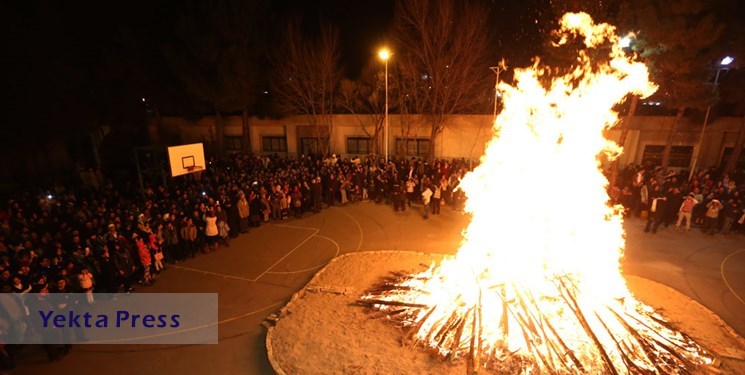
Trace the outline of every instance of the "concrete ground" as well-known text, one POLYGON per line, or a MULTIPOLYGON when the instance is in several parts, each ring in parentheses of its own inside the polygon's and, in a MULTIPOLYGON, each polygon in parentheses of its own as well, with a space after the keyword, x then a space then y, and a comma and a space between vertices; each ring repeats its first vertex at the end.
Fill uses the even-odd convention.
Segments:
MULTIPOLYGON (((271 374, 264 345, 265 331, 261 321, 286 303, 292 295, 306 284, 316 271, 337 255, 350 252, 372 250, 405 250, 440 253, 455 253, 460 241, 460 232, 467 223, 468 218, 445 207, 441 215, 422 220, 420 205, 403 213, 394 213, 391 207, 367 203, 326 209, 322 213, 262 226, 231 241, 231 247, 169 267, 153 287, 139 288, 138 292, 219 292, 219 345, 78 345, 61 362, 47 363, 41 348, 26 348, 14 374, 104 373, 108 375, 125 374, 271 374)), ((745 240, 743 236, 704 235, 697 231, 686 233, 665 229, 653 235, 644 233, 642 221, 632 219, 626 224, 627 246, 622 265, 625 273, 641 276, 670 286, 698 301, 716 313, 745 338, 745 240)))

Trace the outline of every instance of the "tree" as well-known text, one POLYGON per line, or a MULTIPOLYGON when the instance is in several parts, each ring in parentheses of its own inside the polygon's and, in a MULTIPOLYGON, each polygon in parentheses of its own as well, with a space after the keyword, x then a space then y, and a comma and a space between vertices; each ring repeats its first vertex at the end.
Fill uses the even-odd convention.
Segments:
POLYGON ((446 127, 448 116, 459 113, 469 113, 479 106, 483 97, 489 100, 490 77, 489 64, 489 32, 486 16, 487 12, 483 5, 470 0, 459 1, 455 0, 402 0, 397 3, 394 20, 395 63, 401 78, 400 86, 407 99, 400 111, 426 115, 431 127, 429 157, 435 157, 435 140, 446 127))
MULTIPOLYGON (((736 169, 745 144, 745 70, 736 66, 730 71, 726 75, 720 78, 721 85, 720 86, 721 98, 729 104, 734 104, 739 114, 743 116, 737 140, 736 141, 730 158, 724 168, 724 173, 732 174, 736 169)), ((743 5, 734 5, 725 13, 727 28, 724 33, 727 37, 724 48, 726 54, 734 57, 734 63, 741 67, 744 60, 745 62, 745 25, 740 21, 743 5)))
POLYGON ((740 156, 745 145, 745 71, 741 70, 730 71, 726 78, 722 79, 721 90, 724 95, 731 103, 736 105, 743 115, 738 137, 734 145, 733 151, 727 163, 724 168, 724 173, 729 174, 733 173, 736 169, 740 156))
POLYGON ((722 1, 687 0, 681 1, 653 0, 633 0, 623 4, 620 16, 638 31, 635 42, 641 57, 645 58, 649 65, 652 78, 660 87, 655 97, 667 107, 676 109, 675 119, 669 131, 662 159, 662 168, 667 168, 670 160, 670 153, 678 131, 679 124, 687 109, 704 109, 715 100, 715 93, 710 84, 716 71, 710 65, 720 53, 718 47, 724 28, 718 17, 717 11, 721 10, 722 1))
POLYGON ((268 23, 265 10, 266 3, 255 0, 219 0, 214 2, 190 1, 183 3, 183 12, 175 21, 174 32, 177 37, 177 42, 165 48, 165 53, 170 64, 177 73, 186 90, 196 99, 197 104, 209 109, 215 113, 216 150, 219 156, 224 153, 222 112, 239 111, 243 114, 244 151, 248 151, 248 118, 247 114, 263 90, 262 70, 265 58, 262 47, 265 43, 264 28, 268 23))
POLYGON ((280 48, 275 52, 273 61, 274 69, 272 84, 274 95, 282 112, 289 115, 304 115, 311 125, 316 139, 316 150, 326 155, 329 151, 328 139, 332 135, 334 98, 341 78, 338 30, 327 24, 322 26, 317 38, 308 38, 303 34, 301 18, 296 18, 287 23, 280 48))
MULTIPOLYGON (((378 59, 365 67, 357 80, 344 79, 341 83, 338 95, 338 103, 339 107, 355 116, 365 134, 372 139, 374 152, 378 154, 382 153, 382 144, 381 135, 384 131, 385 121, 385 75, 381 68, 383 64, 378 59)), ((393 100, 398 94, 397 80, 389 78, 388 86, 389 98, 389 113, 397 111, 397 101, 393 100)))

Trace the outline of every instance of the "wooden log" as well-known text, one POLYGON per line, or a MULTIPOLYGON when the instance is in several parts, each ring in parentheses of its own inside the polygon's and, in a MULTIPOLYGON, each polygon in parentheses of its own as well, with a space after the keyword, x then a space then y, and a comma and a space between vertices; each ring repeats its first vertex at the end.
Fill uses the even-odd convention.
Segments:
POLYGON ((650 364, 654 366, 658 373, 664 373, 663 369, 658 365, 657 355, 653 351, 651 347, 647 341, 639 334, 639 332, 632 327, 630 325, 625 319, 613 309, 609 308, 611 312, 630 334, 636 340, 646 357, 646 361, 650 364))
POLYGON ((429 306, 422 304, 410 303, 404 302, 387 300, 375 299, 361 299, 356 301, 357 303, 364 306, 380 305, 395 306, 402 306, 416 308, 425 308, 429 306))
POLYGON ((477 323, 478 318, 476 313, 474 312, 472 322, 472 330, 468 356, 466 374, 471 375, 477 374, 476 343, 477 338, 476 337, 477 323))
POLYGON ((631 373, 632 368, 636 368, 627 356, 619 342, 614 335, 612 331, 608 326, 602 319, 599 313, 596 310, 595 315, 596 317, 611 338, 615 345, 623 362, 626 367, 628 373, 631 373))
POLYGON ((559 290, 562 296, 565 300, 587 334, 592 340, 604 361, 605 367, 608 372, 614 375, 618 375, 617 369, 615 367, 608 354, 587 321, 576 300, 570 292, 563 280, 559 279, 560 286, 559 290))

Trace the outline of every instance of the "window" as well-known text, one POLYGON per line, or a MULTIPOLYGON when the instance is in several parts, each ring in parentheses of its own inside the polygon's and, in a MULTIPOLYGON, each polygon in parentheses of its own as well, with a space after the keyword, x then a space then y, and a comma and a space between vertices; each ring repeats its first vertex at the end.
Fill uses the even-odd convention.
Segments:
MULTIPOLYGON (((725 167, 731 158, 734 151, 734 147, 726 147, 723 152, 720 166, 725 167)), ((736 168, 739 169, 745 168, 745 152, 741 152, 739 159, 736 164, 736 168)))
POLYGON ((430 139, 412 139, 396 138, 396 147, 397 155, 406 156, 413 156, 428 157, 429 155, 430 139))
POLYGON ((313 137, 301 137, 301 154, 306 155, 312 154, 316 155, 320 155, 323 153, 328 151, 329 139, 325 137, 319 137, 321 138, 313 137))
POLYGON ((285 136, 262 136, 262 152, 283 153, 287 153, 287 142, 285 136))
POLYGON ((225 150, 229 152, 233 151, 241 151, 242 149, 242 137, 240 136, 225 136, 224 139, 224 146, 225 150))
MULTIPOLYGON (((693 146, 672 146, 670 156, 669 167, 684 168, 689 167, 691 162, 694 148, 693 146)), ((654 165, 657 166, 661 165, 665 146, 663 145, 647 145, 644 149, 642 160, 643 165, 649 162, 654 165)))
POLYGON ((347 139, 347 154, 368 155, 372 150, 373 145, 372 142, 372 138, 362 137, 351 137, 347 139))

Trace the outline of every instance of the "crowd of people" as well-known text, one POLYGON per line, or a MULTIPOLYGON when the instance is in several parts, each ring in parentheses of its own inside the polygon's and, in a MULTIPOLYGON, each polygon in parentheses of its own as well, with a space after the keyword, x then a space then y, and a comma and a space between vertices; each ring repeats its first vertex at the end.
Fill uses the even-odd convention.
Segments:
POLYGON ((692 227, 698 228, 703 232, 711 235, 719 233, 726 235, 734 233, 745 233, 745 177, 740 173, 736 175, 721 174, 713 169, 702 171, 689 177, 688 173, 667 172, 649 165, 630 165, 620 174, 618 186, 611 190, 611 195, 615 202, 624 206, 626 214, 646 219, 645 232, 656 233, 661 228, 671 227, 675 230, 689 232, 692 227))
MULTIPOLYGON (((148 186, 144 192, 129 183, 118 185, 100 182, 76 189, 56 185, 49 190, 20 193, 0 208, 0 285, 5 314, 23 314, 29 310, 23 305, 51 303, 43 300, 50 293, 86 293, 85 303, 95 304, 94 292, 132 292, 135 287, 151 285, 168 265, 228 247, 232 238, 267 223, 320 212, 322 208, 367 201, 392 205, 395 211, 403 211, 421 203, 425 219, 440 212, 440 206, 448 205, 457 210, 463 209, 464 193, 456 189, 463 175, 475 165, 465 159, 429 162, 414 158, 397 159, 389 162, 373 157, 342 159, 334 155, 323 158, 236 155, 219 161, 212 161, 206 171, 173 179, 166 185, 148 186), (13 296, 20 307, 14 309, 9 296, 13 296)), ((625 207, 627 215, 647 217, 646 231, 656 233, 662 224, 688 231, 693 224, 707 233, 745 232, 745 218, 742 185, 727 175, 715 179, 712 173, 703 172, 689 180, 685 175, 663 173, 659 168, 630 165, 619 175, 619 184, 610 191, 611 199, 625 207)), ((47 354, 50 360, 58 359, 70 349, 49 347, 47 354)), ((8 353, 0 350, 0 366, 7 366, 8 353)), ((1 326, 2 334, 13 334, 13 328, 1 326)), ((0 323, 13 320, 13 316, 0 316, 0 323)))
MULTIPOLYGON (((323 159, 311 157, 289 158, 274 156, 233 156, 220 161, 212 161, 206 171, 172 179, 167 186, 149 186, 143 192, 128 183, 116 186, 110 182, 89 184, 87 189, 73 189, 58 185, 49 190, 20 193, 0 208, 0 287, 5 294, 17 296, 20 303, 49 303, 24 299, 25 294, 32 292, 34 298, 52 293, 86 293, 86 303, 95 303, 94 292, 132 292, 135 286, 147 286, 154 282, 167 265, 229 246, 231 239, 265 223, 319 212, 322 208, 368 200, 382 204, 392 204, 397 212, 425 199, 425 215, 439 213, 439 206, 447 202, 457 209, 463 202, 463 193, 452 192, 471 165, 464 160, 426 162, 416 158, 396 160, 388 163, 374 157, 343 159, 332 155, 323 159)), ((68 347, 47 351, 50 361, 59 358, 66 353, 68 347)), ((12 310, 21 315, 26 307, 12 310)))

